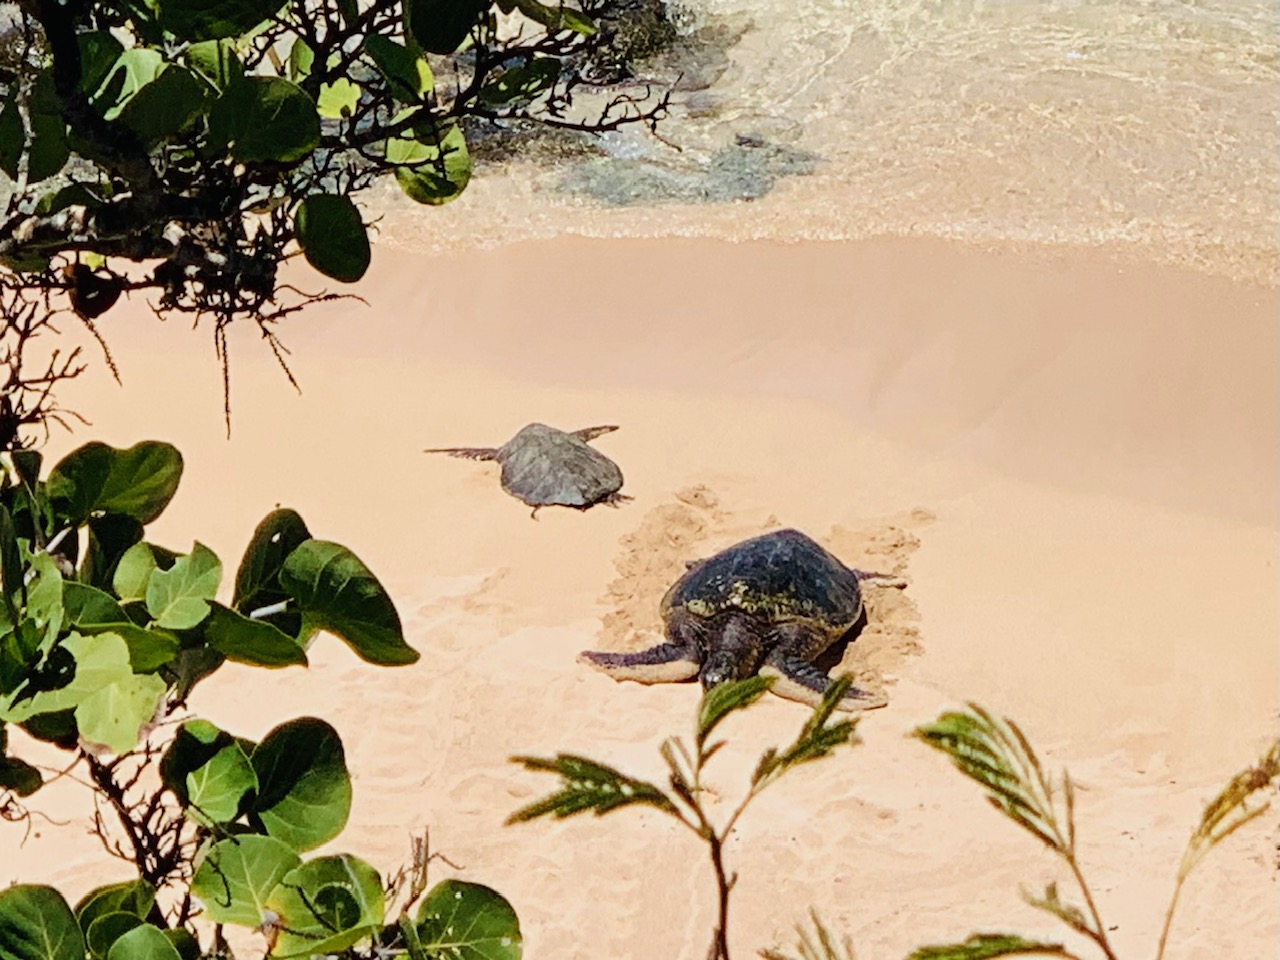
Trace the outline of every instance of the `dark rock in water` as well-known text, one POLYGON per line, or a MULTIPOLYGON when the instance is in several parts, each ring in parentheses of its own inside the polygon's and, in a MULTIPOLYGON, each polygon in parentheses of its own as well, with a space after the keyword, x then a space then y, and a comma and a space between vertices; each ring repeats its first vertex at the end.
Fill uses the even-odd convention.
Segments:
POLYGON ((631 498, 619 492, 623 482, 622 472, 614 462, 590 446, 589 441, 603 434, 616 430, 617 426, 597 426, 567 433, 537 422, 526 426, 500 448, 437 448, 424 451, 477 460, 496 460, 501 466, 501 485, 508 493, 534 508, 532 516, 543 506, 559 505, 584 510, 599 503, 615 506, 631 498))
POLYGON ((666 53, 681 37, 671 18, 669 6, 662 0, 600 0, 595 3, 588 3, 585 8, 595 21, 598 31, 588 46, 587 63, 592 79, 604 82, 619 82, 636 77, 637 65, 666 53))
MULTIPOLYGON (((886 586, 906 586, 900 577, 852 570, 808 536, 789 528, 748 539, 704 560, 689 564, 686 573, 669 588, 660 605, 667 641, 647 650, 631 653, 585 651, 579 659, 618 679, 652 683, 699 679, 705 688, 758 674, 775 677, 774 693, 811 704, 819 703, 831 681, 813 662, 858 623, 863 613, 862 581, 877 580, 886 586)), ((884 706, 884 698, 851 686, 838 705, 845 709, 858 710, 884 706)))
POLYGON ((705 166, 662 164, 649 160, 616 158, 591 160, 575 165, 561 177, 560 188, 566 192, 587 196, 618 206, 667 202, 710 203, 757 199, 767 194, 781 177, 811 174, 821 159, 813 154, 766 141, 760 134, 749 132, 742 135, 743 140, 718 151, 705 166))

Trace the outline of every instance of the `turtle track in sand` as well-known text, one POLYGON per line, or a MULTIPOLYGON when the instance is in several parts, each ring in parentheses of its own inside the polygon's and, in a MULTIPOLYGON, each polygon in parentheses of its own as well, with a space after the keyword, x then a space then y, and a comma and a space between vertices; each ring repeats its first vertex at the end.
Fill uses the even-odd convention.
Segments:
MULTIPOLYGON (((633 531, 619 539, 621 549, 613 561, 618 575, 608 585, 602 601, 610 611, 603 617, 597 649, 613 651, 638 650, 653 645, 664 632, 658 607, 667 588, 684 574, 687 562, 706 557, 737 542, 785 526, 776 516, 747 517, 726 508, 712 488, 699 484, 677 491, 671 499, 650 509, 633 531)), ((919 629, 920 614, 909 583, 906 589, 882 587, 872 581, 862 583, 867 615, 860 631, 855 627, 856 642, 835 644, 817 663, 823 670, 851 672, 856 685, 881 693, 910 658, 923 652, 919 629)), ((839 524, 806 532, 850 567, 909 578, 908 561, 921 544, 917 532, 933 521, 933 513, 919 506, 903 513, 854 525, 839 524)))

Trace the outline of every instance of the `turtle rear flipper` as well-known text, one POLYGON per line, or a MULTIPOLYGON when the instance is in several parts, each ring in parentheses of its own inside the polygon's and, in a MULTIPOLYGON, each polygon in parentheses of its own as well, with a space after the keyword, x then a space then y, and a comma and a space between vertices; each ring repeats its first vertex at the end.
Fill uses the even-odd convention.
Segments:
POLYGON ((572 434, 585 442, 588 442, 600 436, 620 429, 615 425, 601 425, 572 431, 572 434))
POLYGON ((476 460, 493 460, 497 458, 498 450, 494 448, 433 448, 422 451, 429 453, 440 453, 455 457, 476 460))
POLYGON ((908 580, 904 577, 896 575, 855 569, 853 571, 859 582, 881 587, 902 589, 908 587, 908 580))
POLYGON ((695 651, 684 645, 666 642, 643 651, 628 653, 585 651, 578 656, 579 661, 594 667, 619 680, 631 680, 647 684, 688 680, 697 676, 700 666, 695 651))

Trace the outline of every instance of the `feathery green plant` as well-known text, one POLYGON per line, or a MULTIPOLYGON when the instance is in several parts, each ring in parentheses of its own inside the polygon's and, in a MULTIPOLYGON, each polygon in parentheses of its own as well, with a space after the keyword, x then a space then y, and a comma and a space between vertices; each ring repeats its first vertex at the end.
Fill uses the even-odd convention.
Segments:
MULTIPOLYGON (((948 755, 958 769, 983 787, 991 804, 1042 842, 1066 863, 1083 897, 1084 909, 1062 898, 1055 882, 1047 885, 1042 896, 1023 891, 1024 898, 1032 906, 1054 915, 1072 930, 1092 941, 1106 960, 1118 960, 1077 858, 1074 816, 1074 785, 1065 770, 1055 782, 1046 772, 1019 726, 1009 718, 998 719, 971 702, 968 712, 945 712, 935 721, 914 731, 914 736, 948 755)), ((1182 887, 1187 877, 1213 847, 1269 808, 1269 797, 1252 806, 1255 795, 1267 791, 1280 775, 1280 741, 1274 742, 1259 763, 1236 775, 1206 808, 1183 856, 1155 958, 1162 960, 1182 887)), ((1018 955, 1053 956, 1080 960, 1062 945, 1032 941, 1011 934, 977 934, 962 943, 919 948, 907 960, 977 960, 1018 955)))
POLYGON ((525 822, 548 815, 563 818, 590 811, 600 815, 631 805, 648 805, 675 819, 706 844, 714 872, 718 896, 718 914, 708 960, 729 960, 727 929, 729 897, 738 876, 725 868, 724 847, 738 820, 753 799, 788 772, 801 764, 828 756, 841 744, 855 744, 855 718, 829 722, 837 704, 851 685, 847 677, 833 683, 794 741, 784 750, 769 748, 760 758, 745 794, 720 827, 714 825, 702 800, 704 770, 709 760, 727 743, 723 740, 710 741, 712 733, 726 717, 755 703, 772 684, 772 678, 756 677, 719 684, 706 693, 701 701, 692 751, 679 737, 666 740, 659 749, 670 772, 668 792, 648 782, 634 779, 608 766, 580 756, 560 754, 554 758, 514 757, 529 770, 560 774, 562 787, 556 792, 513 813, 507 823, 525 822))
POLYGON ((851 938, 846 935, 837 948, 834 936, 825 925, 815 911, 811 909, 810 918, 813 930, 812 934, 802 925, 797 924, 796 931, 798 938, 798 954, 793 956, 776 949, 766 949, 759 952, 763 960, 856 960, 851 938))

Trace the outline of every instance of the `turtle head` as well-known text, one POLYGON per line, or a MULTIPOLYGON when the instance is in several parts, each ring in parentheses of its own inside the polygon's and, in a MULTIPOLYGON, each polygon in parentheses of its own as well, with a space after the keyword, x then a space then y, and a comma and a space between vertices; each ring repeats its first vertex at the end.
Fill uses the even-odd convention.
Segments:
POLYGON ((699 680, 704 690, 709 690, 721 683, 732 680, 740 680, 752 675, 755 671, 749 668, 754 665, 726 651, 710 654, 699 671, 699 680))
POLYGON ((719 629, 712 632, 703 664, 699 672, 699 679, 704 689, 708 690, 725 681, 746 679, 757 672, 763 659, 764 645, 760 625, 752 617, 736 610, 718 624, 719 629))

